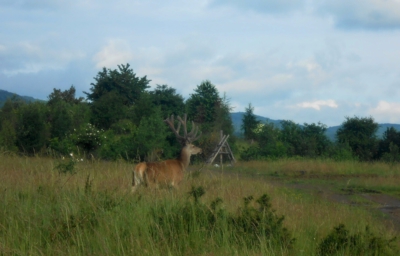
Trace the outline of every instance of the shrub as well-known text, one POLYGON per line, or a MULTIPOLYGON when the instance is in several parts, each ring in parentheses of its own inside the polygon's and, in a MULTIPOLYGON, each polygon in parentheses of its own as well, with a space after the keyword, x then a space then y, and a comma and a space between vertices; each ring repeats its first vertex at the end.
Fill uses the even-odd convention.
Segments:
POLYGON ((246 161, 257 160, 261 160, 262 158, 259 147, 253 145, 248 148, 241 151, 240 156, 241 160, 246 161))
POLYGON ((252 196, 244 198, 244 207, 239 209, 238 215, 230 217, 230 225, 233 229, 238 243, 243 243, 251 247, 258 245, 264 239, 275 245, 285 248, 291 248, 295 240, 283 225, 284 216, 277 216, 271 207, 269 195, 265 194, 258 199, 256 201, 259 206, 258 208, 251 207, 249 206, 253 198, 252 196))
POLYGON ((370 231, 368 226, 366 227, 365 232, 361 233, 362 232, 351 235, 350 233, 343 224, 340 224, 320 242, 317 248, 317 254, 320 255, 390 255, 398 255, 399 252, 397 248, 394 243, 396 238, 387 239, 379 236, 377 236, 370 231))
POLYGON ((282 249, 286 250, 291 248, 295 240, 283 225, 284 216, 277 216, 271 206, 269 197, 265 194, 255 201, 258 205, 257 209, 249 204, 253 201, 253 196, 245 197, 244 207, 239 208, 236 213, 231 213, 222 208, 222 200, 218 198, 211 202, 210 206, 205 205, 200 202, 200 198, 205 192, 202 187, 193 187, 189 194, 193 201, 188 200, 182 205, 176 205, 172 206, 165 204, 158 208, 152 208, 151 215, 154 220, 154 225, 150 228, 154 240, 158 243, 164 243, 184 254, 188 249, 193 250, 196 245, 199 245, 197 249, 204 250, 201 245, 206 243, 211 240, 217 244, 226 243, 238 245, 243 248, 261 248, 261 245, 267 245, 273 249, 282 249))

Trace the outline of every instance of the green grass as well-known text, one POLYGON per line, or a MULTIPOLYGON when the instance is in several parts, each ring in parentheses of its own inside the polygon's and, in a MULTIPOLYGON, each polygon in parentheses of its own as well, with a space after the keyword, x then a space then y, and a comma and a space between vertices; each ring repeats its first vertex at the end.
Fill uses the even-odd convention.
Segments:
MULTIPOLYGON (((301 177, 306 183, 311 180, 316 184, 326 176, 337 177, 338 184, 345 177, 359 178, 358 182, 366 187, 377 186, 391 188, 400 173, 397 168, 377 164, 341 163, 326 161, 285 160, 273 162, 260 162, 240 163, 231 168, 224 168, 225 176, 205 168, 199 176, 188 177, 176 190, 161 189, 157 190, 141 188, 133 196, 130 191, 132 165, 124 162, 87 161, 76 163, 74 173, 60 173, 56 168, 61 160, 46 158, 29 158, 0 155, 0 192, 0 255, 316 255, 320 243, 340 224, 344 224, 351 234, 364 231, 367 225, 376 236, 388 239, 396 235, 396 231, 385 226, 382 218, 362 208, 327 201, 314 194, 280 185, 281 182, 291 182, 301 177), (256 200, 265 194, 269 196, 271 205, 265 213, 273 213, 273 223, 277 224, 275 234, 282 232, 295 239, 291 247, 285 246, 274 238, 269 237, 263 227, 269 227, 273 224, 265 224, 256 200), (205 193, 196 204, 189 192, 195 188, 203 188, 205 193), (261 229, 249 229, 248 222, 257 224, 261 229), (250 196, 254 198, 246 207, 243 199, 250 196), (369 180, 367 175, 377 175, 378 181, 369 180), (222 201, 213 209, 213 204, 219 197, 222 201), (219 221, 210 222, 215 213, 219 221), (276 223, 282 216, 281 227, 276 223), (276 172, 281 176, 269 175, 276 172), (307 172, 298 174, 300 169, 307 172)), ((192 170, 199 168, 193 165, 192 170)))

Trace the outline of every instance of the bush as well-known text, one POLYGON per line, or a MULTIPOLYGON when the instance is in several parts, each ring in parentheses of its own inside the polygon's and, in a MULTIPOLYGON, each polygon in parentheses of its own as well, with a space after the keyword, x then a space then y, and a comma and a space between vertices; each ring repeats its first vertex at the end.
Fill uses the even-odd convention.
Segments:
POLYGON ((351 235, 350 233, 343 224, 340 224, 320 242, 317 248, 317 254, 320 255, 390 255, 398 255, 399 252, 394 242, 396 238, 386 239, 382 237, 377 236, 370 231, 368 226, 366 227, 365 232, 361 233, 362 232, 351 235))
POLYGON ((256 146, 253 145, 248 148, 241 151, 240 156, 241 160, 246 161, 257 160, 261 160, 262 158, 261 151, 260 153, 260 148, 257 146, 256 146))
POLYGON ((193 187, 189 194, 193 201, 188 200, 182 205, 177 205, 171 206, 167 204, 157 208, 153 208, 151 214, 155 224, 150 228, 154 240, 158 243, 164 243, 184 254, 189 250, 204 250, 203 245, 207 243, 211 240, 217 244, 221 244, 225 242, 232 244, 236 244, 243 248, 260 248, 264 245, 269 245, 272 249, 287 250, 291 248, 295 240, 283 225, 284 216, 277 216, 271 206, 269 197, 265 194, 256 201, 258 208, 251 206, 253 196, 245 197, 244 207, 239 208, 236 213, 231 213, 222 208, 222 200, 218 198, 211 202, 210 206, 205 205, 200 202, 200 198, 205 192, 202 187, 193 187))

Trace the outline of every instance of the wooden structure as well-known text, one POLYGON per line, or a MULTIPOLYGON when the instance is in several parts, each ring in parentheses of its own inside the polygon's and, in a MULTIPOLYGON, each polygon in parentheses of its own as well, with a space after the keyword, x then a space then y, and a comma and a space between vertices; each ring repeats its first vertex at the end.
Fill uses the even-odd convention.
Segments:
POLYGON ((221 129, 220 136, 220 141, 210 156, 206 161, 206 164, 211 165, 217 157, 219 154, 220 158, 220 165, 222 168, 223 160, 223 155, 226 155, 230 161, 232 165, 236 162, 236 161, 229 145, 228 141, 229 135, 223 135, 223 133, 221 129))

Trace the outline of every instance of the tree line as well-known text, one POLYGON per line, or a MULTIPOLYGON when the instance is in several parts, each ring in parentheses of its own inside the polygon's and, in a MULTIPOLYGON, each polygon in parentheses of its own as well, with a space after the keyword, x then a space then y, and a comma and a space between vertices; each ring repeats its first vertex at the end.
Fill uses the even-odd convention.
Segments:
POLYGON ((400 132, 392 127, 387 128, 382 137, 378 138, 376 134, 379 126, 372 117, 347 117, 335 134, 336 140, 333 142, 329 140, 325 133, 327 126, 321 123, 304 124, 300 125, 288 120, 282 121, 280 127, 268 122, 264 124, 257 120, 253 112, 254 108, 250 103, 244 114, 241 129, 246 140, 252 142, 250 146, 241 150, 241 158, 245 160, 266 159, 288 157, 331 158, 337 160, 348 160, 371 161, 381 160, 389 162, 400 162, 400 156, 399 152, 400 144, 400 132))
POLYGON ((227 134, 233 134, 233 126, 230 117, 230 105, 228 100, 225 96, 221 96, 216 87, 209 81, 204 81, 196 87, 190 97, 186 100, 173 88, 166 85, 158 85, 151 90, 149 84, 150 80, 146 76, 138 77, 128 64, 112 69, 103 68, 95 77, 88 92, 84 92, 86 97, 76 97, 76 90, 73 85, 67 90, 54 89, 50 94, 46 102, 38 102, 28 103, 16 98, 8 99, 0 110, 0 147, 3 152, 21 153, 30 155, 37 154, 54 154, 63 155, 76 154, 110 160, 123 159, 135 161, 150 160, 174 157, 181 148, 175 137, 163 120, 172 115, 182 115, 187 112, 188 120, 193 120, 204 134, 198 142, 207 154, 212 148, 218 139, 220 129, 227 134))
POLYGON ((232 121, 230 116, 231 108, 229 100, 225 94, 221 95, 214 84, 207 80, 200 83, 186 100, 172 87, 165 85, 158 85, 152 90, 149 85, 150 80, 146 76, 138 77, 127 63, 115 69, 102 68, 95 77, 88 92, 84 92, 85 97, 76 97, 76 90, 74 86, 64 91, 54 88, 44 103, 40 101, 27 103, 15 97, 7 100, 0 110, 0 150, 4 152, 17 153, 29 155, 40 154, 67 155, 72 154, 94 157, 107 160, 125 159, 130 161, 155 160, 159 158, 171 158, 177 155, 181 147, 173 134, 163 120, 171 115, 188 115, 188 120, 193 120, 199 127, 203 135, 197 142, 205 154, 196 160, 203 160, 208 157, 220 139, 220 131, 230 136, 229 143, 233 151, 243 160, 268 159, 287 157, 331 158, 339 160, 355 159, 362 161, 384 160, 394 162, 399 161, 400 133, 393 128, 388 128, 380 140, 376 135, 378 124, 371 118, 347 117, 336 134, 336 141, 332 142, 325 135, 326 125, 317 123, 299 125, 289 120, 283 121, 279 127, 269 123, 261 123, 256 119, 251 103, 246 109, 242 124, 243 138, 246 143, 236 143, 232 121))

